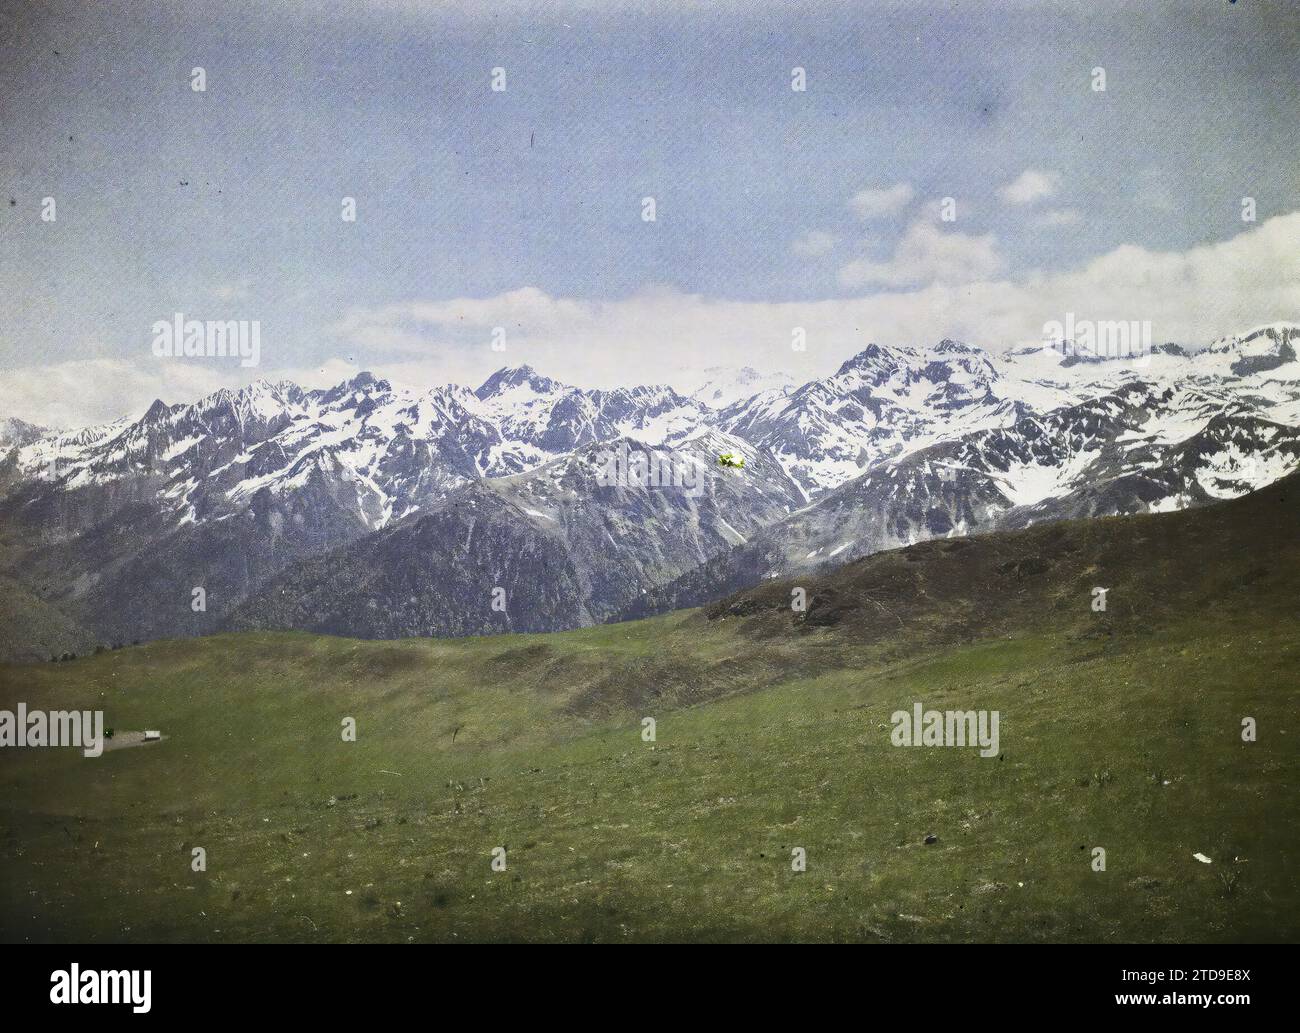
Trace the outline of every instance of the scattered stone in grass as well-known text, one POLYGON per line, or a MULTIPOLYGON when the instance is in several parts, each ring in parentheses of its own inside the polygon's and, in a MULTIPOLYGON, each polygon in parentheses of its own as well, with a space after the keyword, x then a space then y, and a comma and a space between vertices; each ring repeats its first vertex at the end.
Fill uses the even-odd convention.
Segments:
POLYGON ((937 835, 932 834, 928 834, 924 839, 924 843, 927 845, 932 845, 937 843, 938 839, 937 835))

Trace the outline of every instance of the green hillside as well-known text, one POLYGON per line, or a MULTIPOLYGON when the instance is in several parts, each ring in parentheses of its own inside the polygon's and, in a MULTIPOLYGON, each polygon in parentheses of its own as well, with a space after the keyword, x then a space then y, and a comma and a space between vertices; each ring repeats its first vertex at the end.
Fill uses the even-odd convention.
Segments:
POLYGON ((0 655, 23 661, 42 661, 68 653, 80 653, 94 650, 96 643, 93 635, 59 610, 10 577, 0 575, 0 655))
POLYGON ((1295 940, 1300 922, 1296 676, 1300 652, 1300 495, 1292 478, 1240 501, 1180 514, 1049 525, 1020 532, 924 543, 798 582, 810 599, 806 614, 790 611, 791 583, 775 583, 701 610, 553 635, 381 642, 262 632, 150 644, 72 662, 0 667, 0 708, 101 708, 115 730, 162 729, 165 741, 89 759, 72 749, 0 751, 0 923, 7 941, 732 940, 1206 941, 1295 940), (975 748, 893 747, 890 715, 919 701, 928 709, 999 710, 1000 756, 982 759, 975 748), (1092 587, 1108 587, 1106 613, 1092 611, 1092 587), (1259 741, 1242 742, 1242 718, 1255 718, 1259 741), (343 718, 356 718, 358 742, 341 741, 343 718), (207 872, 190 870, 194 846, 207 850, 207 872), (791 871, 793 848, 807 850, 807 871, 791 871), (656 718, 656 742, 642 741, 642 718, 656 718), (1091 870, 1093 847, 1106 849, 1106 872, 1091 870), (493 848, 506 847, 506 870, 491 870, 493 848))

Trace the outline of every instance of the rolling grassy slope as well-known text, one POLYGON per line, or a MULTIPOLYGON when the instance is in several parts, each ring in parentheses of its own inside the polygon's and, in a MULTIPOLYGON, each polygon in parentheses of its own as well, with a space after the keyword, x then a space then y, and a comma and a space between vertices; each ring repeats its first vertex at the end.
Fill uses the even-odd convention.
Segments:
POLYGON ((807 579, 808 613, 790 612, 790 584, 771 584, 700 610, 552 635, 376 642, 266 632, 151 644, 70 663, 0 667, 0 707, 101 707, 115 729, 162 728, 166 741, 86 759, 73 749, 0 752, 0 923, 6 940, 816 940, 1219 941, 1296 939, 1300 918, 1296 820, 1300 565, 1295 477, 1230 504, 1164 516, 1068 523, 971 539, 928 542, 807 579), (929 709, 998 709, 1001 756, 984 760, 975 749, 891 746, 890 713, 921 701, 929 709), (1089 609, 1093 584, 1111 588, 1105 615, 1089 609), (1241 742, 1242 717, 1258 721, 1259 741, 1241 742), (207 849, 207 872, 190 871, 192 847, 207 849), (641 719, 657 719, 657 742, 641 741, 641 719), (342 742, 339 722, 357 720, 358 742, 342 742), (791 871, 792 848, 807 850, 807 872, 791 871), (507 848, 506 871, 489 868, 496 846, 507 848), (1107 849, 1107 871, 1090 869, 1096 846, 1107 849))

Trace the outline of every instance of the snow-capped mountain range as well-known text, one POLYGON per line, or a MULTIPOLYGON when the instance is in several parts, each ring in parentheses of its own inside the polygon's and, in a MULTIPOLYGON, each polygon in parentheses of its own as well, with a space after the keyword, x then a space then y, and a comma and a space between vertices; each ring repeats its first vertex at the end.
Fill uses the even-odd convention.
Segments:
MULTIPOLYGON (((658 600, 695 602, 736 582, 834 562, 927 537, 1055 518, 1174 509, 1243 494, 1290 472, 1300 458, 1300 326, 1273 324, 1216 342, 1196 353, 1169 344, 1137 359, 1081 357, 1067 346, 994 355, 949 339, 927 347, 868 346, 829 376, 796 386, 783 376, 715 369, 690 397, 662 385, 590 391, 557 382, 526 366, 501 369, 476 389, 455 385, 414 392, 365 373, 324 391, 262 381, 185 404, 154 403, 141 417, 67 433, 50 433, 12 419, 0 426, 0 525, 5 529, 4 575, 99 639, 210 632, 239 614, 238 626, 257 626, 257 602, 272 583, 315 599, 300 570, 336 550, 327 581, 346 577, 351 547, 385 534, 384 561, 398 564, 408 527, 429 519, 466 540, 441 561, 469 593, 481 578, 504 577, 490 555, 476 556, 474 507, 491 509, 496 546, 520 558, 545 553, 564 571, 544 617, 455 617, 432 611, 451 604, 416 592, 402 619, 367 619, 378 597, 401 609, 369 576, 370 595, 353 607, 346 584, 324 624, 300 606, 267 606, 288 616, 269 623, 363 634, 454 633, 577 625, 658 600), (598 487, 589 474, 597 451, 611 442, 702 463, 728 450, 747 459, 743 475, 711 468, 705 495, 646 500, 649 489, 598 487), (186 606, 179 616, 157 600, 183 582, 186 606), (213 602, 204 612, 188 607, 190 589, 203 585, 213 602)), ((413 565, 435 580, 438 566, 413 565)), ((27 653, 56 651, 38 642, 27 653)))

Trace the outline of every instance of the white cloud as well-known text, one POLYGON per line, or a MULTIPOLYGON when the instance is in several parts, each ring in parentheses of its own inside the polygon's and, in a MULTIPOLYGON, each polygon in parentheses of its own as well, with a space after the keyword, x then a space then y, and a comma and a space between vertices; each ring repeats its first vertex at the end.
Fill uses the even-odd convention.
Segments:
POLYGON ((792 243, 791 249, 793 253, 801 257, 816 257, 826 254, 834 248, 838 239, 834 234, 814 229, 792 243))
POLYGON ((922 219, 913 223, 898 243, 892 258, 884 263, 861 258, 840 268, 839 280, 843 285, 853 287, 877 284, 898 287, 932 284, 956 284, 985 279, 1001 271, 1004 264, 996 249, 995 238, 991 235, 976 236, 942 231, 934 222, 922 219))
POLYGON ((860 219, 867 220, 878 218, 899 212, 910 202, 915 194, 911 184, 900 183, 891 187, 883 188, 870 188, 859 191, 849 200, 849 205, 860 219))
MULTIPOLYGON (((396 382, 426 387, 451 381, 475 386, 501 365, 529 363, 547 375, 589 388, 665 381, 687 391, 708 366, 727 365, 789 370, 797 380, 824 375, 869 343, 929 343, 951 336, 995 351, 1041 341, 1043 324, 1072 312, 1080 319, 1149 319, 1157 341, 1173 340, 1194 346, 1266 322, 1300 317, 1300 211, 1252 226, 1229 240, 1170 253, 1127 244, 1067 272, 1039 274, 1016 281, 987 279, 809 302, 728 301, 654 288, 625 298, 600 301, 557 298, 531 287, 487 298, 457 299, 353 310, 336 328, 338 355, 353 355, 359 345, 373 348, 362 365, 396 382), (507 328, 507 352, 492 352, 489 341, 494 326, 507 328), (790 341, 795 326, 806 331, 808 351, 792 353, 790 341)), ((137 364, 102 359, 9 370, 0 379, 0 412, 39 423, 75 426, 141 411, 157 396, 170 402, 194 399, 209 391, 260 377, 293 379, 309 387, 337 383, 357 368, 338 360, 308 369, 250 370, 206 360, 145 360, 137 364)))
POLYGON ((405 348, 404 366, 391 368, 393 378, 412 382, 476 384, 499 365, 529 363, 551 376, 585 386, 667 382, 683 387, 704 367, 718 365, 788 368, 797 379, 826 373, 871 341, 923 344, 952 336, 995 351, 1041 341, 1042 324, 1071 310, 1080 319, 1151 319, 1155 337, 1196 346, 1266 321, 1300 318, 1300 212, 1271 219, 1226 241, 1169 253, 1126 244, 1073 270, 1013 280, 993 280, 1000 266, 990 238, 945 234, 932 226, 910 228, 889 266, 892 280, 901 276, 906 260, 938 277, 930 286, 808 302, 729 301, 656 288, 608 302, 555 298, 531 288, 482 299, 465 299, 353 312, 347 324, 373 342, 392 332, 405 348), (492 326, 507 326, 507 353, 492 353, 489 344, 492 326), (806 329, 808 352, 790 351, 792 328, 806 329), (982 262, 985 276, 974 280, 968 270, 982 262), (417 355, 407 346, 415 335, 424 341, 417 355))
POLYGON ((158 396, 167 401, 194 400, 216 389, 249 379, 247 370, 239 369, 237 361, 228 363, 230 368, 223 371, 210 360, 153 359, 135 363, 120 359, 95 358, 6 371, 0 382, 0 412, 32 415, 22 417, 51 427, 70 428, 111 421, 127 414, 141 414, 158 396))
POLYGON ((1030 204, 1042 199, 1055 195, 1060 185, 1060 175, 1055 172, 1026 169, 1020 176, 1000 189, 998 194, 1006 203, 1019 206, 1030 204))
POLYGON ((223 388, 237 389, 257 379, 292 381, 307 389, 332 386, 356 374, 362 367, 334 358, 316 367, 272 370, 242 367, 234 360, 215 358, 150 358, 137 361, 112 358, 73 360, 45 366, 7 370, 0 379, 0 411, 51 427, 70 429, 112 421, 126 415, 141 416, 156 398, 168 403, 191 402, 223 388))

